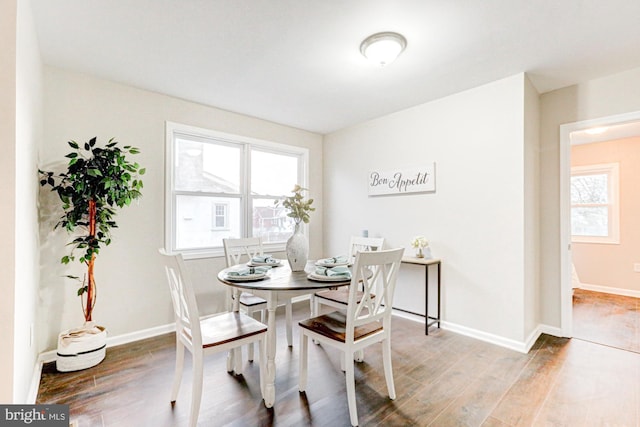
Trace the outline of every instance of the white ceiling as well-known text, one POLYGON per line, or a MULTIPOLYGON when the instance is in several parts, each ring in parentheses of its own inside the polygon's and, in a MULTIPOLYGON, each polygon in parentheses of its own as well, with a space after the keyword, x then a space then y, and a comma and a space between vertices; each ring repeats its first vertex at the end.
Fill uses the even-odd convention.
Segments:
POLYGON ((640 66, 640 0, 186 0, 31 0, 44 63, 319 133, 325 133, 525 71, 540 93, 640 66), (381 31, 401 32, 409 44, 398 60, 383 69, 371 65, 359 54, 359 45, 366 36, 381 31))

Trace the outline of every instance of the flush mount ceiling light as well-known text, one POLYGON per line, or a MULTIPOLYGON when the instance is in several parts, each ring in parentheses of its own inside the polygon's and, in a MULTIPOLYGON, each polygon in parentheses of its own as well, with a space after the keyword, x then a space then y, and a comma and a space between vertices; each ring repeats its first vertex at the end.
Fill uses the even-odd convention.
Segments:
POLYGON ((360 51, 366 58, 380 66, 384 66, 394 61, 406 47, 407 43, 406 39, 400 34, 393 32, 379 32, 368 37, 360 44, 360 51))

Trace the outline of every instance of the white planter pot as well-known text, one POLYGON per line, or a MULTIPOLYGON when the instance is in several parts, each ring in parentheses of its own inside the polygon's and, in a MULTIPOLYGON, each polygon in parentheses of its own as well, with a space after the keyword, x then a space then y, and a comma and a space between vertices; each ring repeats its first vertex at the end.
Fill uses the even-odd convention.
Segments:
POLYGON ((82 327, 65 331, 59 334, 56 359, 56 369, 61 372, 75 371, 89 368, 98 364, 105 358, 106 352, 106 344, 107 332, 105 327, 96 325, 89 321, 82 327))
POLYGON ((300 224, 296 224, 294 234, 287 240, 286 249, 287 258, 292 271, 303 271, 306 265, 308 259, 309 243, 307 238, 300 230, 300 224))

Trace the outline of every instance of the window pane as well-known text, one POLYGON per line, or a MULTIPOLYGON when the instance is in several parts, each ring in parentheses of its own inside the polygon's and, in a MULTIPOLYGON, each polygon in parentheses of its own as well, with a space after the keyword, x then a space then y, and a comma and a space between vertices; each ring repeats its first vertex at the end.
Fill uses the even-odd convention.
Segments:
POLYGON ((293 219, 286 216, 287 212, 283 207, 274 207, 274 199, 253 199, 253 237, 262 237, 264 243, 284 242, 292 235, 294 228, 294 223, 293 219))
POLYGON ((608 191, 607 174, 596 174, 594 175, 577 175, 571 177, 571 204, 608 204, 608 191))
POLYGON ((227 223, 227 214, 226 216, 227 209, 227 205, 217 204, 215 206, 215 220, 214 227, 217 228, 225 228, 227 223))
POLYGON ((240 198, 226 198, 199 196, 191 196, 177 195, 176 200, 176 250, 222 246, 222 239, 226 237, 238 237, 242 235, 240 220, 240 198), (228 207, 226 228, 219 229, 215 227, 216 221, 212 217, 216 211, 216 204, 228 207))
POLYGON ((176 137, 176 152, 175 189, 181 191, 197 191, 223 193, 240 193, 240 165, 241 151, 239 146, 220 145, 211 143, 205 143, 195 140, 183 139, 176 137))
POLYGON ((608 236, 608 207, 573 207, 571 213, 571 220, 572 234, 578 236, 600 236, 604 237, 608 236))
POLYGON ((256 150, 252 150, 251 155, 251 186, 252 194, 269 195, 289 195, 295 184, 299 182, 298 175, 298 157, 290 155, 267 152, 256 150))

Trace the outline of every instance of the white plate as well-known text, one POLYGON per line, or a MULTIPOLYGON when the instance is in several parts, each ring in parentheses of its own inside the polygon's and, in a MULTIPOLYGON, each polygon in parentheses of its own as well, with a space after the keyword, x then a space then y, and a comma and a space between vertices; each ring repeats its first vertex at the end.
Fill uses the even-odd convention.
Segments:
POLYGON ((311 280, 325 282, 350 282, 351 280, 352 279, 342 276, 332 276, 318 275, 314 273, 309 273, 311 274, 308 274, 307 278, 311 280))
POLYGON ((266 277, 266 273, 253 273, 255 274, 251 274, 239 276, 229 275, 225 275, 225 279, 231 281, 241 282, 246 281, 255 281, 264 279, 266 277))
POLYGON ((282 260, 278 260, 278 262, 276 263, 260 263, 256 262, 250 261, 245 265, 252 267, 265 266, 278 267, 283 265, 282 262, 282 260))

